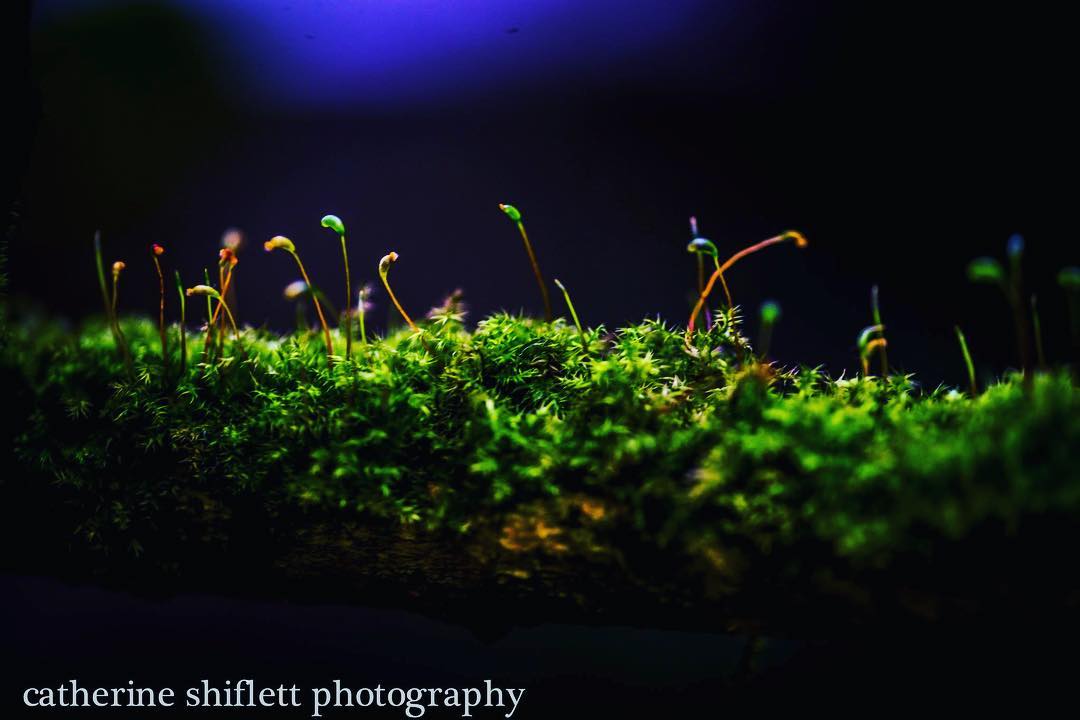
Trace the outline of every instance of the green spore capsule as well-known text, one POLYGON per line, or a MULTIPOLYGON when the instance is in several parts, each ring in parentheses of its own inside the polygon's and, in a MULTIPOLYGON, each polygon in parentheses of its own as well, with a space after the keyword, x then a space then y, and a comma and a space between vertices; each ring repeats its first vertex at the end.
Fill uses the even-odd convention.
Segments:
POLYGON ((998 261, 992 258, 986 257, 980 257, 970 262, 967 269, 967 274, 970 281, 978 283, 991 284, 1002 284, 1005 280, 1005 275, 1003 269, 998 261))

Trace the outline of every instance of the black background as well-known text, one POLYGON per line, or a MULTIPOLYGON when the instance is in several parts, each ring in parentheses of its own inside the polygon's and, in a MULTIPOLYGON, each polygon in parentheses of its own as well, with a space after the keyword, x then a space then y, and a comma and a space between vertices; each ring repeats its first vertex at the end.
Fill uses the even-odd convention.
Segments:
MULTIPOLYGON (((685 250, 691 213, 725 254, 790 227, 802 230, 812 243, 804 252, 785 246, 747 260, 731 273, 730 283, 755 338, 756 310, 763 299, 777 299, 785 310, 772 350, 781 362, 825 363, 835 373, 855 369, 854 338, 869 321, 869 287, 880 284, 893 364, 931 384, 963 380, 952 325, 965 327, 982 375, 1017 364, 1007 306, 996 290, 968 285, 963 268, 974 255, 1001 255, 1012 232, 1026 236, 1028 289, 1039 293, 1050 357, 1069 359, 1063 296, 1052 279, 1061 266, 1080 262, 1067 215, 1072 202, 1067 24, 1036 4, 743 3, 702 8, 688 33, 655 45, 617 69, 585 66, 578 75, 502 88, 471 87, 422 103, 321 107, 251 101, 250 82, 220 51, 220 39, 193 17, 154 3, 115 6, 30 24, 28 11, 7 25, 10 69, 6 166, 15 170, 7 193, 19 215, 10 250, 13 291, 73 318, 97 308, 89 238, 101 228, 108 256, 129 263, 121 303, 129 310, 154 311, 157 285, 145 248, 153 241, 167 246, 166 267, 178 267, 191 284, 214 259, 223 229, 238 225, 253 240, 237 275, 241 320, 287 328, 292 314, 279 292, 295 275, 287 258, 263 254, 257 244, 279 232, 294 238, 314 277, 340 302, 340 255, 318 218, 335 211, 348 226, 354 279, 375 281, 377 259, 392 248, 402 255, 393 280, 405 306, 420 314, 457 286, 464 289, 475 320, 496 309, 540 311, 539 300, 519 239, 495 204, 510 201, 522 209, 545 273, 567 283, 585 323, 612 326, 658 314, 675 324, 685 323, 695 268, 685 250)), ((375 325, 385 325, 388 303, 376 296, 375 325)), ((509 44, 531 31, 525 24, 505 36, 509 44)))

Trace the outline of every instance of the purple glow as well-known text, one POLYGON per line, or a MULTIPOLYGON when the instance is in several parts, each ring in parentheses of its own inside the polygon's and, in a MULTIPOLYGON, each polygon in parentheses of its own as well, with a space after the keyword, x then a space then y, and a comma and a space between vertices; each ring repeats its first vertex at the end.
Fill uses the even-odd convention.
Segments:
MULTIPOLYGON (((264 103, 367 107, 428 102, 475 92, 525 92, 533 83, 606 83, 626 77, 648 77, 656 71, 646 53, 660 47, 678 47, 698 11, 708 3, 702 0, 523 0, 502 3, 485 0, 157 0, 161 4, 192 14, 219 40, 218 48, 242 77, 244 99, 264 103)), ((74 11, 89 11, 121 3, 110 0, 41 0, 34 11, 38 21, 74 11)))

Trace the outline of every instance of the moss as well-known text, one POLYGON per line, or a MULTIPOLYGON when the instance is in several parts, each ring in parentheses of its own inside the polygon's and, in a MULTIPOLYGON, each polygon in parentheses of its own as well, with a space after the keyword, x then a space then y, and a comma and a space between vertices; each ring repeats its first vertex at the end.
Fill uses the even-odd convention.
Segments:
POLYGON ((909 377, 833 379, 817 369, 780 369, 756 362, 733 311, 724 311, 711 330, 695 335, 695 355, 684 344, 683 332, 652 320, 611 332, 571 327, 498 313, 467 330, 455 315, 354 348, 352 360, 326 364, 325 349, 311 333, 279 336, 247 328, 233 351, 211 362, 162 363, 158 328, 151 320, 124 320, 136 373, 129 379, 106 322, 91 322, 71 333, 48 324, 13 324, 2 354, 9 399, 4 408, 8 426, 19 428, 12 446, 16 470, 0 489, 10 504, 16 491, 48 486, 62 501, 78 535, 94 546, 156 556, 171 514, 193 506, 208 514, 243 498, 270 522, 292 515, 405 526, 471 542, 488 527, 493 552, 579 554, 629 548, 728 585, 746 583, 748 569, 763 564, 800 575, 875 571, 914 558, 936 558, 992 527, 1006 537, 1052 516, 1074 524, 1080 515, 1080 481, 1072 451, 1080 445, 1080 396, 1067 373, 1039 374, 1030 388, 1009 376, 974 399, 947 387, 925 392, 909 377))

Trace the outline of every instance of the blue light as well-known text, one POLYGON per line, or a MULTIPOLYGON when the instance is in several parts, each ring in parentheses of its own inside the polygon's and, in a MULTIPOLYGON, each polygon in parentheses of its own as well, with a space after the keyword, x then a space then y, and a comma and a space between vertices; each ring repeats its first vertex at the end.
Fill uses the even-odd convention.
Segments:
MULTIPOLYGON (((609 82, 630 73, 636 78, 657 71, 647 54, 658 48, 691 44, 683 35, 692 30, 695 13, 708 4, 703 0, 527 0, 500 3, 489 0, 277 0, 158 0, 159 4, 190 14, 204 25, 217 41, 215 48, 232 67, 222 69, 231 76, 238 73, 244 95, 257 102, 354 107, 423 103, 474 93, 523 93, 533 84, 609 82)), ((41 0, 34 11, 38 20, 76 11, 87 11, 125 4, 115 0, 41 0)))

